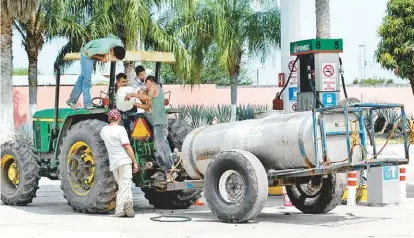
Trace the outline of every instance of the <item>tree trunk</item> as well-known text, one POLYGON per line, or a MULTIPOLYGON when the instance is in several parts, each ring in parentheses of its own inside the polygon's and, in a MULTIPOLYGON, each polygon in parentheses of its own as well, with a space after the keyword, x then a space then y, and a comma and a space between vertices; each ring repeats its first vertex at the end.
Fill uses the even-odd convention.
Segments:
POLYGON ((31 125, 32 119, 33 114, 36 112, 37 98, 37 82, 38 84, 37 75, 37 70, 38 72, 37 65, 37 55, 35 56, 29 57, 28 79, 29 85, 29 110, 30 114, 29 121, 29 125, 31 125))
POLYGON ((33 114, 36 112, 37 98, 37 79, 38 71, 37 67, 39 50, 44 42, 43 37, 37 30, 35 26, 36 20, 36 11, 33 11, 30 19, 28 23, 27 35, 25 41, 25 49, 27 53, 28 57, 29 64, 28 69, 28 74, 29 96, 29 119, 28 124, 31 129, 31 127, 33 114))
POLYGON ((235 122, 237 118, 237 113, 236 115, 237 109, 237 92, 238 80, 239 72, 233 72, 230 77, 231 85, 231 122, 235 122))
POLYGON ((316 12, 316 38, 330 38, 330 19, 329 4, 329 0, 315 0, 316 12))
POLYGON ((132 81, 136 76, 135 70, 133 62, 131 62, 127 61, 129 62, 124 62, 125 74, 127 75, 128 79, 129 82, 133 82, 132 81))
POLYGON ((413 96, 414 94, 414 75, 410 78, 409 79, 411 85, 413 96))
POLYGON ((1 66, 0 95, 1 100, 0 113, 0 123, 1 127, 0 134, 0 143, 3 143, 4 141, 9 139, 13 129, 14 129, 13 110, 13 101, 12 72, 13 68, 12 49, 12 18, 5 18, 2 13, 0 40, 1 44, 1 54, 0 58, 1 62, 1 66))
POLYGON ((235 122, 237 119, 237 90, 238 82, 240 71, 240 65, 242 53, 240 50, 236 55, 236 56, 233 63, 234 64, 229 67, 230 76, 231 92, 231 122, 235 122))

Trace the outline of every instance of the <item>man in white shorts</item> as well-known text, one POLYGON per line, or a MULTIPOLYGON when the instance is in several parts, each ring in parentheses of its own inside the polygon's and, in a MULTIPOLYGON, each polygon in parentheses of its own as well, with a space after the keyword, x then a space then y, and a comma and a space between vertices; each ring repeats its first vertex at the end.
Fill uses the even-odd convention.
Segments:
POLYGON ((135 215, 133 208, 133 202, 131 186, 132 184, 132 172, 134 173, 138 172, 138 166, 125 128, 120 125, 121 119, 121 113, 116 109, 111 109, 108 114, 108 119, 110 123, 102 128, 100 135, 105 144, 109 156, 110 170, 113 174, 116 182, 118 185, 118 190, 116 200, 115 216, 120 217, 134 217, 135 215), (133 163, 133 171, 131 165, 133 163))

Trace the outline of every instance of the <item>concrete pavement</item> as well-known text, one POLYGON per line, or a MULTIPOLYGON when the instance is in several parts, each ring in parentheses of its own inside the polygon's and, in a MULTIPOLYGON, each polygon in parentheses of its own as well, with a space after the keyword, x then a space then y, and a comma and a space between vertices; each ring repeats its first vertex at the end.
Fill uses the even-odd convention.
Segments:
POLYGON ((193 206, 186 210, 156 210, 151 207, 137 188, 133 188, 136 217, 132 219, 111 217, 111 215, 92 215, 75 213, 67 204, 59 187, 60 181, 51 181, 45 178, 41 178, 41 185, 33 204, 23 207, 0 206, 0 238, 13 237, 44 238, 48 237, 71 238, 95 237, 104 238, 132 237, 136 238, 145 237, 152 238, 163 237, 180 238, 207 237, 211 238, 232 237, 290 237, 382 237, 386 238, 395 237, 414 237, 414 164, 412 161, 407 167, 407 201, 398 205, 392 205, 385 207, 371 207, 364 205, 352 207, 341 205, 329 213, 320 215, 309 215, 303 214, 293 207, 284 207, 280 196, 270 196, 261 214, 253 221, 246 224, 226 224, 219 221, 209 210, 207 204, 203 206, 193 206), (173 214, 185 215, 193 220, 186 222, 160 223, 149 219, 162 214, 173 214))

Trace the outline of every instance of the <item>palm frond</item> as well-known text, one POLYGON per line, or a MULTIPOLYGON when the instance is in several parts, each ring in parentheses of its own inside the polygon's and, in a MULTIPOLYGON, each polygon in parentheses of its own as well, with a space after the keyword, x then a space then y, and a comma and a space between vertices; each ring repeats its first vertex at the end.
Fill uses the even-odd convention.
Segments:
POLYGON ((1 5, 1 10, 2 18, 8 18, 17 19, 23 22, 27 22, 30 18, 31 17, 31 13, 37 9, 39 0, 2 0, 1 5))
POLYGON ((280 11, 276 5, 271 8, 261 11, 255 13, 249 17, 246 21, 244 26, 245 30, 243 38, 247 40, 248 50, 249 54, 254 57, 259 56, 263 62, 268 55, 272 49, 280 48, 280 11))

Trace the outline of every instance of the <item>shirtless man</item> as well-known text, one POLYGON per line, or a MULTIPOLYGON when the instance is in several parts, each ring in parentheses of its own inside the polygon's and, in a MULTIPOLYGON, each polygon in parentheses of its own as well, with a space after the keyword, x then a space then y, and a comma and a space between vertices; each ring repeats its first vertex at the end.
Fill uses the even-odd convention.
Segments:
POLYGON ((152 122, 154 130, 154 134, 156 149, 158 156, 156 156, 157 162, 161 169, 167 172, 173 168, 174 162, 173 158, 171 155, 171 150, 167 139, 168 133, 168 121, 167 114, 165 110, 164 101, 164 93, 162 88, 157 84, 154 76, 148 76, 146 79, 145 85, 147 89, 148 95, 143 94, 135 93, 128 94, 125 98, 125 100, 129 100, 132 96, 146 102, 146 104, 138 103, 134 103, 135 106, 142 109, 147 110, 151 109, 152 115, 152 122))

